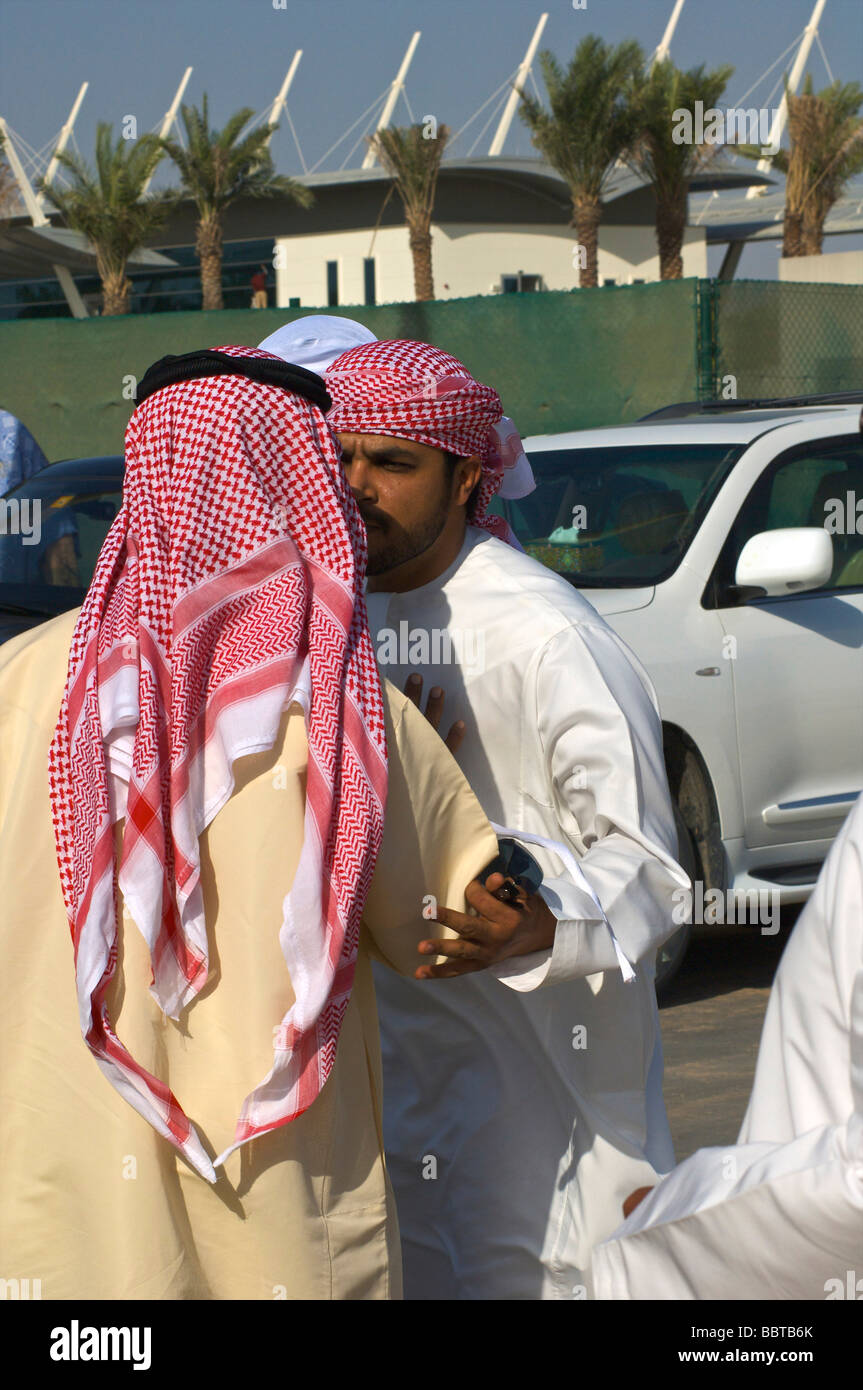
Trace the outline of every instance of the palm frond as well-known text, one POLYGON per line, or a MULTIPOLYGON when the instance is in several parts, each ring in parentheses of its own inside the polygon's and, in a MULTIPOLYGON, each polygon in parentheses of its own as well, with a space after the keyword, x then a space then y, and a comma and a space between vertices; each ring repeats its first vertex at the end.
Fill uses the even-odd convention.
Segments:
POLYGON ((219 221, 225 210, 240 197, 267 197, 280 194, 289 196, 301 206, 308 207, 313 200, 312 192, 295 180, 276 175, 267 142, 275 126, 264 125, 242 138, 242 133, 254 113, 252 108, 244 107, 233 114, 221 131, 211 128, 209 121, 208 100, 205 92, 200 110, 193 106, 182 105, 181 114, 186 137, 186 148, 173 139, 161 139, 161 147, 178 169, 182 189, 195 203, 201 221, 219 221))
POLYGON ((523 95, 519 111, 529 129, 535 147, 567 182, 574 196, 600 197, 611 171, 636 134, 632 91, 645 62, 642 48, 633 40, 612 47, 595 35, 588 35, 581 41, 565 71, 551 52, 541 52, 540 65, 549 100, 548 109, 536 99, 523 95))
POLYGON ((425 138, 423 126, 418 124, 407 127, 391 127, 377 132, 369 140, 369 144, 392 179, 404 206, 406 219, 412 229, 427 231, 431 223, 437 179, 444 151, 451 132, 447 125, 439 124, 435 138, 425 138))
POLYGON ((155 137, 145 136, 136 141, 125 140, 121 135, 114 141, 110 124, 101 121, 97 128, 94 170, 79 155, 64 151, 58 155, 58 162, 69 176, 70 187, 47 186, 40 179, 38 187, 47 193, 68 226, 83 233, 93 245, 100 268, 113 272, 122 272, 132 252, 145 243, 163 223, 177 196, 172 190, 141 196, 145 183, 163 156, 163 150, 155 137))
POLYGON ((813 230, 812 236, 819 244, 826 216, 840 196, 848 180, 863 168, 863 119, 858 113, 863 102, 863 88, 856 82, 844 84, 836 80, 818 94, 814 92, 810 76, 800 94, 792 95, 787 87, 789 151, 787 156, 786 205, 792 216, 804 216, 813 230))
POLYGON ((696 102, 701 102, 705 110, 716 107, 733 72, 731 65, 723 65, 711 71, 702 65, 686 71, 679 69, 669 58, 655 65, 634 100, 637 116, 638 134, 627 155, 627 162, 652 185, 658 197, 677 197, 687 189, 691 177, 715 157, 721 146, 706 142, 676 140, 678 112, 694 112, 696 102))

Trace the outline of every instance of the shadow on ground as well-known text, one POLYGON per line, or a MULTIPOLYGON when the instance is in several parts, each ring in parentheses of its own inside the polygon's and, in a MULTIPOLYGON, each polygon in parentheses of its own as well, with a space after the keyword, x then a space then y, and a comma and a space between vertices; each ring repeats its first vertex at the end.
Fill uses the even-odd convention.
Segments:
POLYGON ((759 927, 727 926, 701 929, 694 935, 684 962, 659 999, 661 1009, 743 989, 769 989, 784 948, 802 905, 795 905, 782 910, 779 931, 773 935, 762 935, 759 927))
POLYGON ((758 928, 733 927, 715 928, 708 934, 695 936, 683 965, 659 1003, 665 1066, 663 1089, 678 1162, 699 1148, 734 1144, 749 1100, 764 1015, 773 978, 800 907, 785 910, 776 935, 761 935, 758 928))

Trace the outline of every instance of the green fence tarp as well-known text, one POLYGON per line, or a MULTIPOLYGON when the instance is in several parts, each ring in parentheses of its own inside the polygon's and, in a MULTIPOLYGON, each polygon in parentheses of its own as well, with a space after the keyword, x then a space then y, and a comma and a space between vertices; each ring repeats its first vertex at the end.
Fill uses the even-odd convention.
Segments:
POLYGON ((407 337, 432 342, 459 357, 479 379, 493 385, 523 435, 626 422, 673 400, 694 398, 696 392, 695 307, 697 281, 693 279, 639 286, 495 296, 326 310, 228 310, 74 320, 70 318, 20 320, 0 323, 1 404, 24 421, 50 459, 121 452, 135 382, 152 362, 165 354, 229 344, 255 345, 281 324, 309 313, 343 313, 366 324, 379 338, 407 337))
POLYGON ((254 345, 280 325, 310 313, 341 312, 367 325, 380 338, 407 337, 435 343, 461 359, 478 378, 494 386, 523 436, 626 423, 672 402, 728 396, 779 396, 863 387, 863 286, 688 279, 642 285, 341 308, 335 309, 201 311, 75 320, 68 318, 0 321, 0 405, 24 421, 50 459, 121 452, 136 379, 160 356, 233 343, 254 345))
POLYGON ((716 356, 716 394, 722 396, 724 381, 733 376, 737 398, 778 397, 863 388, 863 285, 784 282, 743 280, 714 284, 716 356))

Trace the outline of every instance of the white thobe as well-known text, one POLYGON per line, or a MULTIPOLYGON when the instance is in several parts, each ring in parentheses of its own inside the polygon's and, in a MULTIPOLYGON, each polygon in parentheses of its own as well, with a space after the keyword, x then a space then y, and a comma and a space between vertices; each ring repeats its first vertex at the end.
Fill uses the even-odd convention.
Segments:
POLYGON ((766 1013, 752 1092, 737 1145, 700 1150, 668 1176, 593 1257, 596 1291, 602 1298, 669 1299, 834 1299, 863 1297, 863 798, 858 799, 830 852, 812 896, 796 924, 779 965, 766 1013))
POLYGON ((577 885, 557 855, 530 844, 545 873, 543 894, 558 919, 554 949, 456 980, 413 982, 375 968, 384 1052, 386 1158, 397 1196, 409 1299, 563 1299, 589 1296, 590 1248, 619 1225, 622 1202, 631 1191, 671 1169, 673 1153, 661 1092, 662 1055, 654 988, 655 951, 673 931, 672 893, 690 881, 675 862, 676 836, 662 754, 660 721, 650 681, 624 644, 569 582, 484 532, 470 528, 456 562, 433 583, 403 594, 369 593, 370 625, 383 672, 401 688, 412 669, 446 693, 445 723, 464 718, 468 730, 458 759, 487 816, 499 825, 564 842, 588 882, 577 885), (635 970, 634 979, 624 982, 618 949, 635 970))

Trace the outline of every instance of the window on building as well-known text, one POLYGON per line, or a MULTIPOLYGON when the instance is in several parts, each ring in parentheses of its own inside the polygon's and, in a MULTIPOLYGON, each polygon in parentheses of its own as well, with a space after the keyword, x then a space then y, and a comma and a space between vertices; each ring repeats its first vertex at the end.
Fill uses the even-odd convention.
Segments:
POLYGON ((537 292, 543 289, 542 275, 528 274, 520 271, 514 274, 505 274, 501 276, 501 292, 508 293, 537 292))
POLYGON ((372 305, 376 304, 376 266, 374 258, 364 258, 364 301, 366 305, 372 305))
MULTIPOLYGON (((128 274, 132 284, 131 313, 148 313, 199 310, 201 306, 200 265, 193 245, 158 248, 176 264, 162 268, 136 268, 134 263, 129 265, 128 274)), ((4 282, 0 286, 0 320, 49 316, 70 316, 70 310, 58 281, 51 276, 4 282)), ((249 301, 249 279, 262 262, 271 263, 273 250, 272 238, 226 242, 223 247, 222 276, 224 308, 247 308, 249 301)), ((98 275, 85 273, 72 276, 76 285, 91 313, 100 313, 102 296, 98 275)))
POLYGON ((339 304, 338 283, 338 261, 327 261, 326 265, 327 285, 327 303, 330 308, 339 304))

